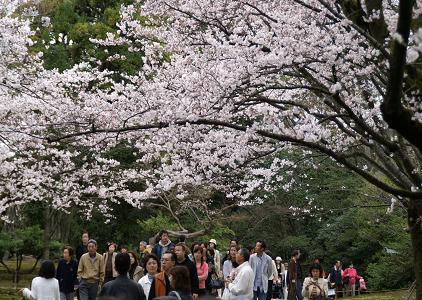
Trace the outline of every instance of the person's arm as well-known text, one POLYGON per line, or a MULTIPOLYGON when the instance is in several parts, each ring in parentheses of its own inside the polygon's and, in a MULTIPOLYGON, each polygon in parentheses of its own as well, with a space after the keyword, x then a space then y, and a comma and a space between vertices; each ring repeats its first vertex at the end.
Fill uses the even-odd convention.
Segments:
POLYGON ((101 286, 103 284, 105 277, 105 265, 104 261, 101 256, 101 259, 99 261, 99 285, 101 286))
POLYGON ((274 261, 272 260, 271 259, 272 273, 274 282, 278 281, 278 273, 276 265, 274 261))
POLYGON ((62 266, 61 261, 60 259, 57 267, 55 279, 56 278, 59 282, 61 277, 61 272, 62 266))
POLYGON ((348 269, 347 269, 343 271, 342 276, 343 279, 348 276, 349 276, 348 271, 348 269))
POLYGON ((229 276, 230 272, 230 267, 228 263, 227 262, 229 261, 225 261, 223 265, 223 274, 224 278, 227 278, 229 276))
POLYGON ((328 297, 328 282, 324 280, 323 286, 324 294, 324 298, 327 299, 328 297))
POLYGON ((77 275, 78 280, 80 281, 82 278, 83 271, 84 271, 83 259, 81 256, 81 259, 79 261, 77 275))
POLYGON ((247 291, 248 286, 248 282, 253 281, 253 272, 240 272, 242 273, 236 275, 236 279, 235 282, 229 284, 228 287, 229 291, 234 295, 243 295, 249 293, 249 291, 247 291))
POLYGON ((205 263, 201 266, 201 268, 203 272, 203 274, 202 275, 198 275, 199 280, 206 280, 208 277, 208 265, 209 264, 205 263))
POLYGON ((309 280, 306 279, 308 278, 305 278, 304 283, 302 289, 302 296, 308 298, 309 298, 309 288, 308 290, 309 284, 309 280))
POLYGON ((56 284, 55 291, 55 296, 54 294, 55 300, 60 300, 60 294, 58 281, 54 282, 56 283, 55 286, 56 284))
POLYGON ((151 285, 150 290, 148 297, 148 300, 152 300, 156 297, 155 292, 155 278, 154 278, 151 285))
MULTIPOLYGON (((267 279, 271 277, 272 276, 274 272, 273 271, 273 266, 272 262, 273 263, 272 259, 268 256, 267 263, 267 279)), ((277 276, 277 275, 278 274, 274 275, 277 276)))
POLYGON ((197 271, 195 266, 192 262, 191 266, 191 270, 192 276, 191 274, 192 286, 192 294, 198 294, 199 290, 199 281, 197 271))

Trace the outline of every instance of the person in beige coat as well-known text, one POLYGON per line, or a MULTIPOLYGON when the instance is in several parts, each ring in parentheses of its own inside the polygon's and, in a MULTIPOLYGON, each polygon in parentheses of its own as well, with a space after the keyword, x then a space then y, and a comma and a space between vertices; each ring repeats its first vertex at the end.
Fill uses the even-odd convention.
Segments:
POLYGON ((303 285, 302 294, 305 300, 324 300, 328 298, 328 284, 324 279, 322 275, 323 270, 321 264, 313 264, 309 270, 310 276, 305 278, 303 285))
POLYGON ((103 254, 103 262, 105 269, 105 276, 104 283, 105 283, 114 279, 119 275, 115 269, 115 258, 117 254, 115 251, 116 249, 116 244, 112 242, 111 242, 107 244, 107 252, 103 254))

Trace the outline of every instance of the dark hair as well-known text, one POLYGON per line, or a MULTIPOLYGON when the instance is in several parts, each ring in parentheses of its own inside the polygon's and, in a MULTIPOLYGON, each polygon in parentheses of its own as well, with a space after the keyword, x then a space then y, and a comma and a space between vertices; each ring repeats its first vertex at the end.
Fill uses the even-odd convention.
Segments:
POLYGON ((161 240, 162 235, 165 234, 169 235, 168 231, 166 230, 161 230, 159 233, 159 237, 161 240))
POLYGON ((191 253, 194 253, 194 250, 195 246, 199 245, 199 242, 198 241, 194 241, 191 245, 190 249, 191 253))
POLYGON ((246 247, 246 248, 249 252, 253 252, 254 248, 254 246, 250 246, 252 245, 246 247))
POLYGON ((157 267, 157 272, 160 272, 161 270, 161 265, 160 261, 156 255, 152 253, 150 253, 145 255, 142 261, 142 266, 144 270, 144 272, 145 276, 148 272, 146 267, 149 260, 152 259, 156 261, 157 263, 158 269, 157 267))
POLYGON ((115 258, 115 268, 117 272, 121 275, 125 275, 129 270, 130 266, 130 257, 128 253, 118 253, 115 258))
POLYGON ((132 251, 127 251, 128 256, 130 253, 134 258, 134 263, 130 265, 129 274, 130 278, 133 279, 133 276, 137 266, 138 266, 138 263, 136 253, 132 251))
POLYGON ((166 254, 171 254, 171 261, 172 261, 176 262, 177 260, 177 256, 173 251, 169 250, 165 251, 163 255, 166 254))
POLYGON ((249 261, 250 253, 249 255, 249 250, 245 248, 242 248, 238 251, 240 251, 240 255, 243 256, 244 260, 245 261, 249 261))
POLYGON ((232 238, 230 241, 230 242, 235 241, 238 246, 238 239, 236 238, 232 238))
POLYGON ((191 294, 191 287, 189 271, 188 270, 185 266, 180 265, 174 267, 169 271, 169 275, 173 276, 172 277, 172 281, 171 284, 174 289, 174 290, 182 292, 182 293, 187 295, 191 294))
POLYGON ((186 239, 186 236, 184 235, 180 235, 178 239, 178 242, 185 243, 186 239))
POLYGON ((69 256, 73 257, 74 253, 74 250, 71 246, 67 245, 64 247, 64 250, 68 250, 69 256))
MULTIPOLYGON (((199 246, 195 248, 193 252, 194 255, 195 253, 200 252, 201 256, 201 264, 202 266, 204 262, 203 251, 203 247, 201 246, 199 246)), ((195 255, 194 257, 194 261, 196 262, 195 255)))
POLYGON ((214 256, 215 254, 215 253, 214 249, 208 248, 207 251, 210 255, 210 256, 214 256))
POLYGON ((55 266, 52 260, 47 260, 42 263, 40 268, 39 271, 38 276, 48 279, 56 277, 55 276, 55 266))
POLYGON ((323 276, 323 269, 321 265, 319 264, 312 264, 309 270, 309 275, 312 276, 312 271, 315 270, 319 270, 320 273, 319 276, 321 279, 323 276))
POLYGON ((260 243, 261 244, 261 248, 267 249, 267 247, 265 241, 261 240, 259 240, 255 243, 260 243))
POLYGON ((82 235, 87 234, 89 235, 89 232, 87 230, 83 230, 82 233, 82 235))
POLYGON ((129 250, 128 246, 124 245, 121 245, 120 249, 123 250, 121 249, 125 249, 129 250))
POLYGON ((293 257, 298 255, 299 253, 300 255, 300 251, 299 250, 295 250, 293 251, 291 256, 293 257))
POLYGON ((116 243, 112 242, 108 242, 107 245, 107 253, 109 251, 109 247, 112 245, 116 246, 115 247, 115 251, 117 247, 116 243))

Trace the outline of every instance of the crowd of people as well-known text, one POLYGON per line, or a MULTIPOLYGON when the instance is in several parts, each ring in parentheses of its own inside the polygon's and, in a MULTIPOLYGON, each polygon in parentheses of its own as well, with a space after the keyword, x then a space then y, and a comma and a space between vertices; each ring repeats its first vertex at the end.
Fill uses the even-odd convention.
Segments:
POLYGON ((352 263, 344 270, 338 260, 330 272, 325 272, 318 258, 314 260, 307 274, 303 273, 300 261, 300 250, 293 251, 290 261, 286 263, 279 257, 273 258, 264 241, 258 240, 255 245, 245 248, 240 247, 237 240, 233 239, 227 252, 220 253, 215 238, 206 243, 193 242, 189 248, 184 239, 174 244, 169 238, 168 231, 162 230, 159 234, 159 239, 153 247, 144 241, 140 242, 138 254, 122 245, 117 253, 117 245, 112 242, 107 244, 106 252, 101 255, 98 251, 97 241, 89 238, 87 231, 82 234, 82 242, 75 250, 69 246, 64 247, 63 256, 58 263, 56 270, 54 262, 48 260, 43 262, 40 268, 39 276, 33 279, 31 289, 25 288, 20 291, 24 298, 38 300, 73 300, 75 296, 81 300, 147 300, 159 299, 178 300, 215 299, 232 300, 268 300, 272 299, 297 300, 318 300, 339 298, 345 295, 355 296, 355 288, 358 281, 360 290, 366 290, 364 279, 358 275, 352 263))

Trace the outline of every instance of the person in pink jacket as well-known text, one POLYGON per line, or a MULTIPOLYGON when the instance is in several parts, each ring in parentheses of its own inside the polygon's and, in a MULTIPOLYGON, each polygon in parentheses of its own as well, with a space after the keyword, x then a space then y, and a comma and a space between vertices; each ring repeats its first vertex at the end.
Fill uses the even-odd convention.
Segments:
POLYGON ((355 268, 354 270, 353 263, 350 263, 349 268, 345 269, 342 275, 343 281, 344 282, 348 282, 345 284, 346 290, 346 296, 350 295, 351 297, 355 296, 355 290, 356 282, 362 278, 357 274, 357 272, 355 268))
POLYGON ((204 260, 203 253, 203 249, 200 245, 198 247, 194 249, 194 260, 196 265, 197 273, 199 281, 199 296, 203 296, 206 295, 206 284, 205 284, 208 277, 208 265, 204 260))

